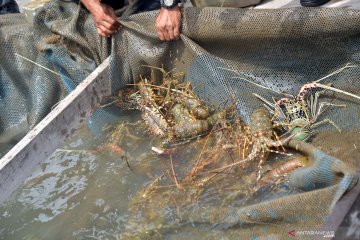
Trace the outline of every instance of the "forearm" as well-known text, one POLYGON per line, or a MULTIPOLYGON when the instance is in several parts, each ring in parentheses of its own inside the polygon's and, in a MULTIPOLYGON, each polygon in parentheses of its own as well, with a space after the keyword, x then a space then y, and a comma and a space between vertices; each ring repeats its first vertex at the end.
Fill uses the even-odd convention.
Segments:
POLYGON ((106 36, 108 37, 118 31, 120 27, 120 23, 117 21, 117 17, 113 8, 106 4, 100 2, 100 0, 80 0, 90 12, 92 14, 96 27, 97 30, 100 35, 105 37, 106 36))
POLYGON ((92 13, 96 12, 99 9, 100 5, 100 0, 80 0, 87 9, 92 13))

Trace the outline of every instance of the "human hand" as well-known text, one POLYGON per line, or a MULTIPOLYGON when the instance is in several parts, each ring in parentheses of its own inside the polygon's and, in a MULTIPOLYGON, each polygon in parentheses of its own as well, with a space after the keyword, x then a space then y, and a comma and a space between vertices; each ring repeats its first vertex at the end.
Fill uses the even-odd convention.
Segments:
POLYGON ((105 37, 108 36, 112 35, 117 32, 120 28, 121 26, 117 19, 114 9, 108 5, 101 3, 99 3, 98 7, 92 8, 91 12, 93 16, 97 30, 99 34, 100 35, 105 37))
POLYGON ((156 20, 156 28, 157 34, 162 41, 178 40, 180 36, 181 18, 181 13, 180 8, 179 6, 175 6, 174 8, 169 9, 162 7, 158 16, 156 20))

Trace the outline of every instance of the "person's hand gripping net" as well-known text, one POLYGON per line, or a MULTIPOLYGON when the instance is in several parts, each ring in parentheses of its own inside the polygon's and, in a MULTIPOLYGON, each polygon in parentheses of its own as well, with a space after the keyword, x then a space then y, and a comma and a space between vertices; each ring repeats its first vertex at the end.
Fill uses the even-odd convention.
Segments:
POLYGON ((161 8, 160 12, 156 20, 156 28, 157 34, 162 41, 178 40, 180 36, 181 18, 181 14, 180 7, 176 6, 170 9, 165 8, 161 8))
POLYGON ((117 17, 113 8, 106 4, 101 3, 99 0, 81 0, 85 7, 90 11, 93 16, 93 17, 97 31, 100 35, 104 37, 108 37, 116 33, 121 27, 120 23, 117 21, 117 17))
POLYGON ((96 9, 93 13, 93 17, 95 22, 98 33, 102 36, 108 36, 112 35, 118 31, 121 27, 120 23, 117 21, 115 12, 113 8, 105 4, 100 3, 100 7, 96 8, 96 9))

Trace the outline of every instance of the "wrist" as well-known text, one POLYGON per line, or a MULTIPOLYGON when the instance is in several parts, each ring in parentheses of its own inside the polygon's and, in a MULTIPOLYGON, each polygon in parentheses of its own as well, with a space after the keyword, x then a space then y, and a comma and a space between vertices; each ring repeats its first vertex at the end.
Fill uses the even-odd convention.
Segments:
POLYGON ((181 1, 179 0, 160 0, 161 6, 163 8, 169 9, 173 9, 177 7, 178 7, 179 2, 181 1))
POLYGON ((161 7, 161 10, 169 12, 179 11, 180 13, 181 9, 180 6, 176 6, 171 8, 161 7))

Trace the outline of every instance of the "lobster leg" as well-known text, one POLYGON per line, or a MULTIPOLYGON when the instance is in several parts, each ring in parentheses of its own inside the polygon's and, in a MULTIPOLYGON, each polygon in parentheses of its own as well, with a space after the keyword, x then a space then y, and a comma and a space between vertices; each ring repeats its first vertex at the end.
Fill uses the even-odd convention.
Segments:
POLYGON ((311 129, 314 129, 319 126, 326 123, 333 125, 340 133, 341 131, 341 129, 331 120, 327 118, 323 120, 313 124, 311 127, 311 129))

